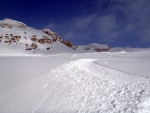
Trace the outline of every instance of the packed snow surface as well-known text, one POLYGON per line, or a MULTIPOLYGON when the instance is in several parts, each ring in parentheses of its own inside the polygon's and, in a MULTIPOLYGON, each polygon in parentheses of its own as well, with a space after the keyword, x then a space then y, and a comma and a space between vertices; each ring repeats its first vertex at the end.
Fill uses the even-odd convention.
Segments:
POLYGON ((149 72, 146 67, 150 65, 150 53, 144 52, 135 52, 125 53, 119 52, 117 53, 100 53, 60 54, 45 56, 34 56, 18 57, 0 57, 1 62, 0 67, 1 74, 0 75, 0 84, 4 87, 0 87, 0 113, 150 113, 150 76, 149 72), (127 69, 130 65, 137 68, 127 69))

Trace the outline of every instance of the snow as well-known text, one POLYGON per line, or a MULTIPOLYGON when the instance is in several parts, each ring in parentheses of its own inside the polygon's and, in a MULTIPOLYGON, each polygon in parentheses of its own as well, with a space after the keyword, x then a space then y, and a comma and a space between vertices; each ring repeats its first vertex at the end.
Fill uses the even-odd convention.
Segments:
POLYGON ((123 53, 125 52, 121 52, 119 53, 111 53, 109 54, 109 58, 108 58, 104 60, 95 61, 99 64, 119 71, 120 71, 132 74, 139 76, 141 76, 150 77, 150 73, 149 69, 150 65, 150 52, 137 52, 129 53, 131 52, 123 53))
POLYGON ((18 56, 0 56, 0 73, 0 113, 54 113, 98 113, 96 112, 103 113, 150 113, 150 85, 149 72, 147 66, 149 67, 150 61, 150 52, 116 52, 114 53, 106 52, 104 53, 67 53, 51 55, 37 56, 26 56, 22 57, 18 56))

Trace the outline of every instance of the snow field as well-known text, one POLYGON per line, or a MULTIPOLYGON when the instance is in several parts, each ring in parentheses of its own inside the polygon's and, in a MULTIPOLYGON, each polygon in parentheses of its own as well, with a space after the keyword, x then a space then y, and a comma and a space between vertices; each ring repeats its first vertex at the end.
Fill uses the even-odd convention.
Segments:
POLYGON ((73 61, 64 64, 56 68, 51 70, 48 74, 30 82, 12 93, 4 97, 1 97, 0 102, 0 112, 11 113, 30 113, 28 112, 35 113, 51 113, 55 112, 60 113, 77 113, 75 112, 82 113, 98 113, 96 112, 103 113, 136 113, 140 111, 144 113, 149 110, 149 106, 147 104, 145 105, 146 102, 149 103, 150 88, 150 80, 147 78, 136 76, 134 76, 105 67, 99 65, 95 63, 96 59, 81 59, 73 61))

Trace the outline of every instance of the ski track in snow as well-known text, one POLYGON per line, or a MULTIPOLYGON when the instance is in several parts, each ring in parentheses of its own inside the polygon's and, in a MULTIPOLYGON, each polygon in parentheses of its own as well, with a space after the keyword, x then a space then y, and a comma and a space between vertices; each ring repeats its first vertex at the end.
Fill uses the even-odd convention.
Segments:
POLYGON ((55 69, 51 70, 49 74, 35 80, 35 79, 26 85, 22 86, 8 94, 0 98, 0 113, 150 113, 150 79, 142 77, 136 76, 132 76, 129 74, 118 71, 105 67, 96 64, 94 59, 79 59, 81 60, 72 61, 61 66, 55 69))

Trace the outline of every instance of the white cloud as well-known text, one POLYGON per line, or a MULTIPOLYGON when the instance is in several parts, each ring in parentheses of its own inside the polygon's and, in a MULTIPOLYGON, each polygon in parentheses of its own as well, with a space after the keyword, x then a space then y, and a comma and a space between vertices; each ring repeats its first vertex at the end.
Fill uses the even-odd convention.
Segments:
POLYGON ((60 27, 58 25, 53 23, 49 23, 49 24, 44 27, 46 28, 50 28, 52 30, 58 29, 60 27))
POLYGON ((150 31, 150 10, 149 3, 150 5, 150 0, 105 0, 105 2, 102 0, 97 0, 97 4, 98 10, 101 7, 106 4, 106 2, 110 4, 108 8, 107 6, 106 12, 105 12, 107 16, 112 15, 112 14, 116 16, 116 18, 113 18, 120 23, 116 24, 118 28, 121 27, 122 31, 123 29, 122 34, 124 33, 131 32, 135 33, 140 40, 145 40, 145 39, 150 41, 150 35, 148 31, 150 31), (121 19, 117 20, 118 16, 121 19), (119 14, 120 12, 120 16, 119 14))
POLYGON ((76 26, 74 27, 77 29, 83 29, 87 28, 91 23, 92 25, 92 23, 94 19, 95 15, 93 14, 94 15, 90 15, 86 17, 82 17, 74 18, 71 23, 76 26))
POLYGON ((109 33, 115 29, 116 29, 117 25, 116 18, 115 17, 111 15, 106 15, 108 16, 100 16, 96 18, 96 23, 99 31, 97 32, 100 32, 101 34, 105 34, 104 35, 109 33))
POLYGON ((143 41, 149 41, 150 43, 150 10, 149 3, 150 5, 150 0, 97 0, 96 4, 97 8, 96 12, 92 14, 80 16, 81 17, 76 17, 72 18, 68 21, 59 25, 51 24, 49 24, 49 27, 53 29, 57 32, 60 33, 63 38, 74 40, 74 39, 79 40, 92 40, 94 37, 97 41, 108 42, 114 42, 120 40, 122 40, 122 38, 132 38, 143 41), (101 7, 104 7, 105 5, 105 10, 101 7))

